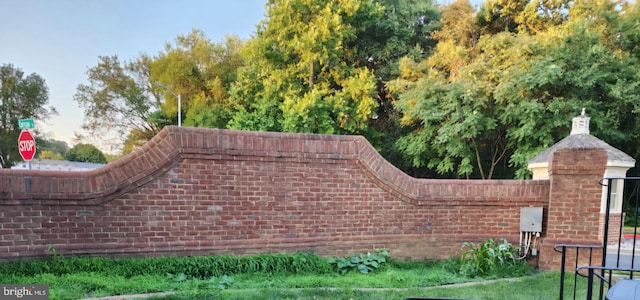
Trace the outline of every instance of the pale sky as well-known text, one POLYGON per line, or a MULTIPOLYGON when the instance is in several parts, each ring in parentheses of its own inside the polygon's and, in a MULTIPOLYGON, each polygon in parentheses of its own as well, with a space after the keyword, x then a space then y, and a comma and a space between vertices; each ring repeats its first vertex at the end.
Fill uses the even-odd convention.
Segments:
POLYGON ((226 35, 236 35, 245 40, 255 33, 255 27, 264 17, 264 5, 267 0, 0 0, 0 64, 12 64, 27 74, 36 73, 43 77, 49 89, 49 104, 58 110, 60 114, 44 122, 35 122, 46 138, 66 141, 71 147, 74 133, 86 134, 81 128, 84 112, 73 99, 77 86, 86 82, 86 70, 98 64, 98 56, 117 55, 121 61, 133 60, 143 53, 154 55, 163 50, 166 43, 174 41, 177 36, 187 34, 194 28, 201 29, 212 42, 223 42, 226 35))

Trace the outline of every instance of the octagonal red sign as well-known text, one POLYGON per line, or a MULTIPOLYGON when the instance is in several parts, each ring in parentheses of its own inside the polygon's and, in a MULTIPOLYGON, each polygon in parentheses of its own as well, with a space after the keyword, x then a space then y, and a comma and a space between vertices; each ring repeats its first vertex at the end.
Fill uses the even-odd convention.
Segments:
POLYGON ((18 140, 18 149, 20 154, 25 161, 29 161, 32 160, 36 152, 36 147, 34 138, 29 131, 23 130, 20 134, 18 140))

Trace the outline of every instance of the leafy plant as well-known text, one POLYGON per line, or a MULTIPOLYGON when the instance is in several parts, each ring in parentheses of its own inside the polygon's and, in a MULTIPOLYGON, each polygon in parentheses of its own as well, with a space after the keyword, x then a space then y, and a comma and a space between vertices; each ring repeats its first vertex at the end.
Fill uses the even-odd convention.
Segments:
POLYGON ((363 274, 368 274, 368 273, 378 269, 389 260, 389 254, 387 250, 378 250, 377 254, 368 253, 366 254, 361 254, 357 256, 353 254, 351 254, 346 257, 340 257, 330 258, 328 261, 330 265, 334 265, 339 273, 344 274, 353 270, 357 270, 363 274))
POLYGON ((196 285, 197 289, 201 290, 206 289, 212 289, 225 290, 233 285, 233 278, 226 275, 221 276, 220 278, 213 276, 207 280, 203 281, 193 277, 191 278, 183 273, 177 274, 167 273, 167 278, 171 281, 178 283, 184 283, 188 281, 193 281, 196 285))
POLYGON ((211 277, 208 281, 209 285, 209 288, 213 288, 217 289, 224 290, 232 286, 233 284, 233 278, 225 275, 223 275, 223 276, 219 278, 215 277, 211 277))
POLYGON ((471 277, 486 275, 493 272, 502 267, 515 265, 519 262, 516 258, 516 248, 504 239, 499 243, 492 239, 488 239, 487 241, 477 245, 471 242, 465 242, 462 246, 462 252, 460 272, 471 277))

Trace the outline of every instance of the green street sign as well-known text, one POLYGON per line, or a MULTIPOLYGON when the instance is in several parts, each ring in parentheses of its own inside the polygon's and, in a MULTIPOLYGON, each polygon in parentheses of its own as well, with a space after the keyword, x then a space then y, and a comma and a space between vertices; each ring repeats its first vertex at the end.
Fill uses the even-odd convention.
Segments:
POLYGON ((30 129, 34 128, 34 120, 32 119, 22 119, 18 120, 19 129, 30 129))

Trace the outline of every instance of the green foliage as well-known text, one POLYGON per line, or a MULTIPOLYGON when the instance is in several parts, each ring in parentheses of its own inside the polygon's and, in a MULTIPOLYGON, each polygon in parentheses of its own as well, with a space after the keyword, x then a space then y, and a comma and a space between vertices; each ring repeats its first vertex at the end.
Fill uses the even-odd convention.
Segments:
MULTIPOLYGON (((469 278, 459 272, 460 260, 452 259, 445 261, 404 261, 388 260, 383 268, 365 275, 357 271, 340 275, 323 259, 313 255, 300 253, 281 255, 270 254, 232 258, 227 256, 201 257, 134 258, 126 259, 86 258, 63 257, 52 247, 53 257, 45 261, 0 262, 0 282, 49 284, 52 300, 72 300, 108 296, 172 291, 176 293, 168 296, 156 296, 151 299, 315 299, 336 299, 343 295, 348 299, 397 299, 419 296, 491 299, 547 299, 557 295, 557 288, 549 295, 539 291, 548 289, 550 282, 558 282, 557 274, 527 277, 514 282, 513 279, 485 287, 484 278, 513 277, 532 274, 531 270, 517 273, 515 269, 506 269, 489 277, 469 278), (289 256, 282 264, 294 264, 309 271, 294 273, 288 271, 250 272, 210 276, 196 276, 193 267, 204 269, 213 268, 209 261, 216 260, 225 260, 231 263, 265 260, 264 256, 289 256), (56 274, 53 269, 44 270, 43 265, 53 266, 50 261, 55 261, 59 270, 66 269, 63 273, 56 274), (467 289, 452 284, 467 282, 467 289), (521 286, 517 293, 513 291, 513 286, 521 286), (140 274, 126 277, 121 274, 140 274), (162 269, 158 264, 167 264, 162 269), (483 283, 477 285, 472 282, 483 283)), ((280 269, 294 270, 295 268, 283 265, 280 269)))
POLYGON ((611 32, 616 32, 616 45, 636 58, 640 57, 640 31, 637 30, 637 25, 640 21, 640 5, 634 1, 623 5, 625 13, 620 16, 615 24, 615 29, 611 32))
POLYGON ((161 128, 156 127, 156 124, 148 122, 150 114, 158 109, 160 105, 158 96, 150 91, 149 67, 150 61, 148 56, 143 55, 134 61, 126 62, 121 62, 117 56, 100 56, 98 64, 88 69, 87 74, 88 84, 80 84, 73 99, 84 109, 85 115, 83 127, 93 136, 103 137, 106 141, 115 134, 118 141, 134 132, 138 143, 151 139, 161 128))
POLYGON ((482 276, 486 276, 491 274, 502 273, 508 269, 517 269, 527 270, 526 264, 521 261, 517 260, 517 249, 503 239, 500 244, 491 238, 486 241, 477 245, 471 242, 467 242, 463 243, 460 270, 461 273, 471 277, 482 276))
POLYGON ((507 137, 510 141, 510 148, 515 149, 509 163, 524 170, 527 161, 540 151, 568 134, 571 117, 577 115, 581 108, 586 108, 587 113, 591 118, 591 133, 633 156, 638 155, 637 147, 631 145, 637 138, 637 128, 640 119, 636 109, 639 87, 635 70, 637 61, 617 54, 617 50, 609 48, 603 42, 602 32, 595 32, 588 28, 588 24, 579 22, 571 25, 572 33, 565 36, 560 44, 549 46, 544 49, 544 56, 530 61, 526 68, 514 72, 520 80, 511 80, 496 96, 499 103, 509 103, 502 117, 503 122, 517 125, 508 130, 507 137))
POLYGON ((163 95, 164 102, 161 107, 163 114, 171 117, 172 124, 177 124, 177 99, 176 95, 180 95, 184 125, 189 126, 225 128, 230 117, 232 106, 229 100, 229 91, 231 84, 237 80, 237 69, 244 65, 244 60, 239 53, 245 43, 235 36, 229 36, 222 42, 211 42, 202 31, 195 29, 188 34, 178 36, 173 44, 167 44, 164 50, 152 59, 150 63, 150 73, 153 89, 157 93, 163 95))
MULTIPOLYGON (((568 12, 574 2, 564 0, 525 1, 521 0, 488 0, 479 13, 479 23, 483 26, 483 31, 493 33, 503 31, 518 32, 540 32, 561 24, 569 18, 568 12)), ((593 5, 594 1, 584 1, 590 5, 593 5)))
POLYGON ((77 144, 67 151, 64 156, 66 160, 78 162, 99 163, 106 164, 107 162, 105 155, 98 149, 94 146, 89 144, 77 144))
POLYGON ((31 276, 41 273, 48 273, 59 275, 80 272, 86 272, 107 273, 122 276, 126 278, 134 276, 149 274, 164 276, 180 269, 184 276, 191 278, 208 279, 212 277, 220 277, 227 275, 254 273, 273 274, 277 273, 296 274, 311 272, 322 274, 332 272, 329 264, 317 255, 299 252, 294 254, 262 254, 250 256, 235 256, 225 255, 190 257, 170 257, 113 259, 93 257, 70 257, 66 258, 59 255, 54 255, 48 260, 33 262, 22 261, 10 262, 0 264, 0 274, 7 275, 26 275, 31 276))
MULTIPOLYGON (((481 282, 458 285, 452 284, 427 288, 411 287, 393 288, 347 287, 335 288, 330 286, 299 288, 270 288, 237 290, 231 289, 214 296, 208 291, 198 294, 187 294, 180 293, 169 296, 151 298, 148 300, 176 300, 209 299, 259 300, 282 299, 311 299, 318 300, 349 299, 384 300, 395 299, 484 299, 497 300, 537 300, 558 299, 558 286, 559 276, 557 272, 551 272, 516 280, 509 280, 493 282, 481 282)), ((584 279, 577 291, 576 299, 584 299, 584 279)), ((571 297, 569 293, 564 297, 571 297)))
POLYGON ((194 280, 196 283, 196 288, 199 290, 210 289, 214 289, 223 290, 231 287, 234 281, 233 278, 226 275, 224 275, 218 278, 214 276, 206 280, 202 281, 198 280, 198 278, 189 278, 186 274, 182 273, 176 275, 171 273, 167 273, 167 277, 171 281, 178 283, 184 283, 190 280, 194 280))
POLYGON ((38 158, 42 159, 46 159, 63 160, 64 158, 63 156, 69 148, 68 144, 66 142, 53 139, 40 139, 36 137, 36 142, 38 153, 38 158))
POLYGON ((216 128, 226 128, 229 121, 231 117, 231 113, 229 110, 229 106, 219 105, 212 105, 209 107, 203 107, 198 110, 191 113, 184 123, 185 126, 199 127, 216 128))
POLYGON ((45 273, 35 275, 32 277, 3 277, 0 274, 0 281, 5 282, 31 284, 47 284, 50 288, 50 300, 70 300, 85 299, 89 297, 103 297, 107 296, 131 294, 150 293, 173 290, 179 287, 179 284, 167 281, 165 277, 154 275, 137 276, 129 278, 102 273, 88 272, 78 272, 80 273, 64 274, 59 276, 45 273))
POLYGON ((45 159, 60 160, 64 160, 64 158, 62 154, 57 152, 54 152, 50 150, 39 150, 38 159, 45 159))
POLYGON ((635 11, 625 5, 617 7, 612 3, 552 1, 534 2, 503 0, 489 1, 477 17, 466 1, 457 1, 445 7, 442 14, 442 28, 433 35, 438 41, 434 54, 423 60, 402 59, 399 79, 388 85, 400 95, 396 106, 403 114, 402 122, 412 132, 401 137, 396 145, 407 159, 417 167, 425 166, 445 177, 476 178, 528 178, 527 162, 534 156, 569 134, 572 119, 584 108, 591 119, 591 133, 633 156, 640 155, 634 144, 640 124, 638 65, 637 58, 617 47, 618 41, 633 50, 626 42, 634 37, 626 20, 634 18, 624 13, 635 11), (537 8, 544 8, 549 14, 539 15, 537 8), (625 31, 616 37, 609 32, 625 31))
POLYGON ((18 120, 23 119, 32 118, 38 121, 48 119, 50 116, 58 114, 54 107, 46 107, 49 99, 49 93, 44 79, 35 73, 30 74, 26 76, 22 70, 13 66, 12 64, 0 64, 0 168, 10 168, 16 162, 21 160, 16 143, 21 130, 18 126, 18 120))
POLYGON ((401 116, 395 106, 396 97, 385 84, 399 75, 399 58, 408 55, 417 58, 427 57, 432 51, 436 41, 431 37, 431 33, 439 27, 439 10, 435 1, 413 0, 375 0, 383 9, 383 14, 373 15, 373 20, 355 26, 364 27, 355 40, 345 46, 355 65, 363 65, 372 71, 376 80, 375 99, 378 105, 371 118, 367 121, 369 129, 360 131, 379 152, 390 162, 403 170, 408 171, 411 167, 403 158, 394 145, 398 139, 409 131, 402 128, 399 122, 401 116))
POLYGON ((223 290, 232 287, 234 282, 232 277, 229 277, 225 275, 223 275, 223 276, 219 278, 213 277, 209 279, 210 287, 219 289, 223 290))
POLYGON ((346 45, 356 44, 358 34, 383 11, 369 0, 321 1, 282 0, 270 2, 267 6, 266 19, 259 27, 255 38, 248 42, 244 52, 248 66, 240 71, 238 80, 231 89, 231 100, 236 106, 229 126, 234 129, 267 130, 310 133, 330 133, 339 134, 358 133, 367 127, 367 122, 377 104, 373 97, 375 89, 375 80, 372 71, 354 62, 354 55, 346 45))
MULTIPOLYGON (((467 299, 515 300, 532 300, 555 299, 558 295, 559 272, 546 272, 517 279, 510 279, 502 281, 486 282, 479 280, 472 282, 467 278, 458 277, 459 280, 445 283, 436 276, 431 276, 431 271, 438 271, 440 264, 433 264, 426 266, 421 262, 417 262, 415 268, 405 268, 400 272, 394 273, 380 272, 364 276, 358 273, 354 273, 341 276, 314 276, 320 280, 312 281, 305 278, 305 282, 296 280, 298 276, 283 275, 266 278, 261 274, 234 279, 234 284, 225 290, 206 287, 204 281, 198 282, 190 280, 181 284, 169 281, 166 276, 146 276, 126 279, 108 275, 90 273, 56 276, 50 274, 34 277, 31 282, 50 285, 51 300, 71 300, 110 296, 171 291, 176 293, 165 296, 156 296, 148 298, 157 300, 228 299, 266 300, 273 299, 401 299, 412 297, 421 297, 467 299), (396 281, 397 276, 405 277, 405 281, 396 281), (264 282, 273 282, 273 286, 265 286, 264 282), (466 282, 460 285, 451 284, 466 282)), ((579 284, 577 288, 577 299, 583 299, 586 288, 586 279, 579 277, 579 284)), ((567 298, 573 290, 570 282, 565 288, 567 298)), ((13 283, 18 281, 9 280, 13 283)))
POLYGON ((636 218, 634 215, 626 213, 624 216, 624 221, 623 225, 626 227, 632 227, 636 225, 636 224, 640 224, 640 217, 636 218))
POLYGON ((115 144, 110 140, 115 134, 117 142, 122 142, 123 153, 128 153, 148 141, 166 125, 177 124, 178 96, 180 94, 182 118, 186 126, 225 127, 232 110, 232 105, 228 102, 230 85, 237 80, 236 70, 245 64, 239 53, 244 43, 238 37, 230 36, 220 43, 213 43, 205 37, 202 31, 195 29, 188 34, 178 36, 173 44, 167 43, 165 49, 153 57, 142 53, 137 59, 127 62, 121 62, 117 56, 101 56, 97 65, 87 70, 88 84, 79 85, 73 99, 85 110, 84 129, 88 130, 92 136, 100 136, 111 144, 115 144))
POLYGON ((361 273, 364 274, 380 269, 389 259, 389 254, 387 250, 378 250, 377 253, 370 253, 357 255, 351 254, 346 257, 329 258, 329 264, 334 266, 337 271, 342 274, 356 270, 361 273))
MULTIPOLYGON (((87 128, 106 129, 122 126, 119 137, 126 137, 124 151, 129 152, 149 139, 163 127, 177 122, 177 94, 181 95, 184 124, 188 126, 229 128, 246 130, 365 135, 381 154, 395 165, 413 175, 465 178, 529 178, 527 164, 530 159, 568 134, 571 120, 584 107, 591 118, 592 134, 634 157, 640 156, 640 149, 634 145, 640 134, 639 34, 637 28, 640 17, 639 5, 631 2, 546 0, 542 1, 489 0, 477 11, 468 0, 455 1, 439 7, 436 1, 398 0, 276 0, 267 2, 265 19, 258 25, 254 37, 245 42, 233 36, 220 43, 211 42, 198 29, 178 37, 156 56, 143 55, 133 62, 121 63, 116 56, 101 57, 98 65, 88 70, 89 84, 79 86, 75 98, 86 110, 87 128)), ((0 141, 14 141, 17 133, 7 135, 0 132, 0 141)))

